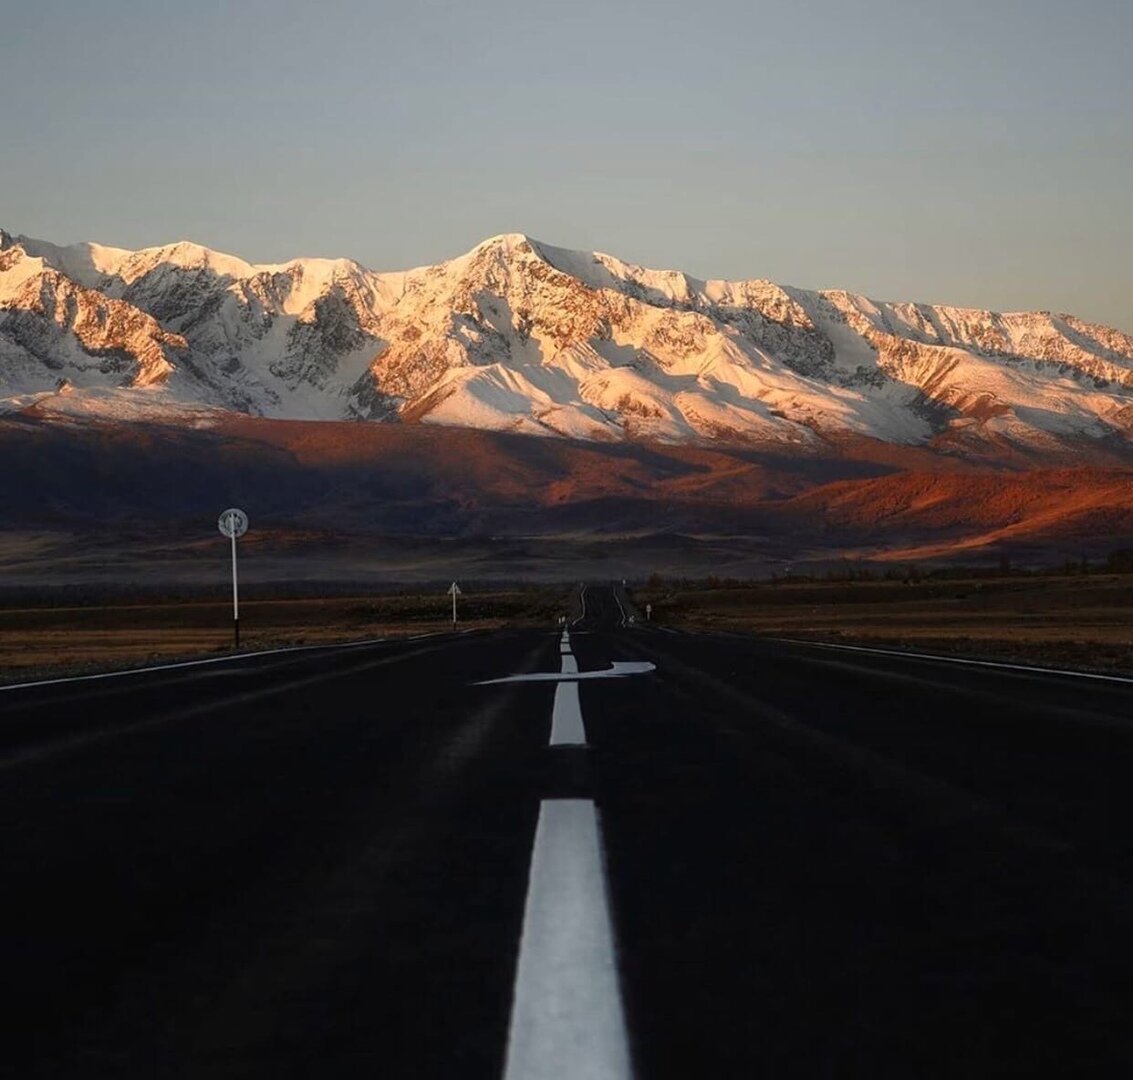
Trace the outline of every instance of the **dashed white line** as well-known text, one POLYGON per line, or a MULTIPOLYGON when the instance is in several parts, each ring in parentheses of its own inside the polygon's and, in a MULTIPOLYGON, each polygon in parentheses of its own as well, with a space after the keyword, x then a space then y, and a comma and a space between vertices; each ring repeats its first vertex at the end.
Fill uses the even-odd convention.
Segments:
MULTIPOLYGON (((586 739, 580 706, 578 682, 558 682, 554 698, 552 716, 552 727, 549 746, 586 746, 586 739)), ((561 660, 563 674, 578 674, 577 660, 573 655, 563 654, 561 660)))
POLYGON ((632 1076, 626 1026, 616 966, 613 931, 604 876, 596 807, 591 800, 545 800, 541 804, 535 837, 513 997, 504 1080, 622 1080, 632 1076))
POLYGON ((556 688, 552 715, 551 746, 586 746, 586 740, 579 700, 579 688, 577 682, 561 682, 556 688))

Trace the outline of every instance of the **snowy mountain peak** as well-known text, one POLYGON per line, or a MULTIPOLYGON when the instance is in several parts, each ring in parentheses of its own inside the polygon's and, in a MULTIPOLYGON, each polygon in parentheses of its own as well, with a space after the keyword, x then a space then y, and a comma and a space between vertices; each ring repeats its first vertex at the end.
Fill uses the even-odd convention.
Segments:
POLYGON ((509 253, 526 253, 532 250, 533 242, 530 237, 525 234, 517 232, 510 232, 487 238, 475 246, 470 254, 488 249, 499 250, 509 253))
POLYGON ((135 251, 84 243, 62 247, 0 231, 0 394, 13 399, 39 394, 46 403, 61 377, 73 384, 66 407, 73 412, 92 394, 167 408, 204 405, 278 417, 419 421, 583 438, 770 441, 812 446, 851 432, 897 442, 950 446, 1049 445, 1080 439, 1127 440, 1133 425, 1133 337, 1114 330, 1050 312, 1002 313, 925 304, 880 302, 842 290, 809 291, 764 280, 699 280, 678 271, 648 269, 608 255, 560 248, 519 233, 500 234, 447 262, 396 273, 377 273, 347 259, 297 258, 281 264, 253 264, 188 241, 135 251))

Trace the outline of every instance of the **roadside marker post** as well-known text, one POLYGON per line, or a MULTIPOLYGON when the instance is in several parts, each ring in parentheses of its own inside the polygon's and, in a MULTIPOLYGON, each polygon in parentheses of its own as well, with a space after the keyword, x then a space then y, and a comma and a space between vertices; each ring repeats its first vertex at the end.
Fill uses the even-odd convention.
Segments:
POLYGON ((237 538, 245 534, 248 527, 248 517, 242 509, 230 508, 221 513, 218 519, 218 527, 221 534, 229 538, 231 542, 232 585, 233 595, 233 619, 234 647, 239 649, 239 620, 237 558, 237 538))
POLYGON ((451 585, 448 591, 452 598, 452 621, 454 628, 457 622, 457 608, 456 597, 463 594, 455 580, 451 585))
POLYGON ((647 602, 646 607, 646 613, 647 621, 651 621, 652 609, 652 604, 647 602))

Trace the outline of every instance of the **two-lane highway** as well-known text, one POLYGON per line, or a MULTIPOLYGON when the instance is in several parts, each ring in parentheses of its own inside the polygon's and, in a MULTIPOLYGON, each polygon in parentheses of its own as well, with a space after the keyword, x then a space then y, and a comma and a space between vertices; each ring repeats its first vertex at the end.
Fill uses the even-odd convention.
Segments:
POLYGON ((1128 966, 1133 938, 1133 684, 715 635, 673 634, 641 623, 621 589, 580 588, 566 626, 298 652, 0 692, 6 974, 19 999, 5 1044, 12 1076, 126 1077, 575 1077, 1118 1076, 1133 1067, 1128 966))

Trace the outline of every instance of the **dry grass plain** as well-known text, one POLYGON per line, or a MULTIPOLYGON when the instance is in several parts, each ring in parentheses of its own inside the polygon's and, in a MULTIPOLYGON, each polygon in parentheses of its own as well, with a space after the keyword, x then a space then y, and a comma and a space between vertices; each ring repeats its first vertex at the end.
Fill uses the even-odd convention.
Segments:
POLYGON ((1133 576, 1091 574, 1062 577, 1036 576, 943 580, 806 583, 788 581, 717 588, 700 585, 659 585, 634 589, 633 600, 641 608, 652 602, 654 622, 689 629, 738 631, 770 636, 904 648, 1083 670, 1133 673, 1133 576))
MULTIPOLYGON (((231 601, 196 601, 115 602, 69 606, 26 605, 0 608, 0 683, 8 683, 234 652, 231 601)), ((444 595, 403 594, 311 599, 251 599, 240 603, 241 651, 405 636, 452 629, 450 599, 444 595)), ((458 629, 522 625, 550 626, 567 610, 568 588, 474 593, 459 597, 458 629)))
MULTIPOLYGON (((1133 575, 1088 574, 1064 577, 1034 576, 907 581, 802 582, 786 581, 713 587, 703 583, 663 583, 633 588, 632 599, 640 609, 651 602, 655 623, 688 629, 733 631, 772 636, 905 648, 1086 670, 1133 673, 1133 575)), ((232 652, 231 602, 199 599, 52 606, 47 603, 0 607, 0 682, 14 682, 232 652)), ((404 636, 451 629, 451 609, 446 595, 408 593, 310 598, 247 599, 241 602, 241 647, 248 650, 404 636)), ((471 593, 459 599, 459 627, 550 626, 569 608, 569 586, 471 593)))

